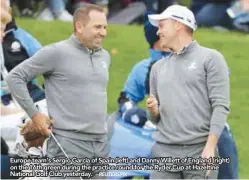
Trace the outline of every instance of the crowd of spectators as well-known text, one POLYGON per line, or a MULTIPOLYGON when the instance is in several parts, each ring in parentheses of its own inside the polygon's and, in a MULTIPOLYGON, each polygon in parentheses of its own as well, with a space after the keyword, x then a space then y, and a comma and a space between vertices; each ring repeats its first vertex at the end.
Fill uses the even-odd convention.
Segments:
MULTIPOLYGON (((46 21, 60 20, 61 21, 72 22, 72 15, 77 8, 83 6, 88 3, 96 4, 102 6, 105 10, 108 17, 115 16, 115 13, 130 6, 132 3, 137 2, 143 3, 146 7, 146 11, 152 11, 157 13, 161 13, 167 6, 174 4, 181 3, 176 0, 12 0, 10 4, 14 4, 18 8, 15 8, 19 16, 24 17, 30 17, 35 18, 46 21)), ((249 0, 190 0, 190 8, 194 13, 196 17, 197 23, 199 27, 210 27, 218 29, 229 30, 238 30, 249 33, 249 0)), ((141 18, 143 15, 141 12, 141 18)))

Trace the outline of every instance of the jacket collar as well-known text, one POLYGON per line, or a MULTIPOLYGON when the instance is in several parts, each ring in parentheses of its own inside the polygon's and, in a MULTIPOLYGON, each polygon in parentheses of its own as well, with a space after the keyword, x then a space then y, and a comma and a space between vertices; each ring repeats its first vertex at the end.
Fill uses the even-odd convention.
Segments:
POLYGON ((174 52, 173 54, 178 55, 183 54, 189 52, 190 52, 194 49, 196 49, 194 48, 198 46, 198 45, 197 41, 193 40, 191 43, 185 46, 184 46, 182 50, 179 51, 181 52, 176 53, 178 52, 174 52))

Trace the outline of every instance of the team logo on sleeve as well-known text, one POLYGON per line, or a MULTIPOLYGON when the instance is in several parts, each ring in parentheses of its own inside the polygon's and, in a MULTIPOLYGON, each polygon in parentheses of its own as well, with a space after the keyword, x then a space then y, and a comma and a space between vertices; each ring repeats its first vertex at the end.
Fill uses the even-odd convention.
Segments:
POLYGON ((20 52, 21 50, 21 46, 19 42, 18 41, 14 41, 11 45, 11 51, 14 52, 20 52))

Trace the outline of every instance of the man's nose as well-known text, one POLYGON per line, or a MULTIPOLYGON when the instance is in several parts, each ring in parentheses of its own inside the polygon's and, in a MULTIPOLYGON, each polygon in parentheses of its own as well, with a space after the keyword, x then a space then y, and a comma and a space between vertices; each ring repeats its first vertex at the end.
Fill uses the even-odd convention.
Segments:
POLYGON ((101 36, 104 37, 106 36, 107 32, 108 31, 104 28, 101 28, 100 33, 101 36))

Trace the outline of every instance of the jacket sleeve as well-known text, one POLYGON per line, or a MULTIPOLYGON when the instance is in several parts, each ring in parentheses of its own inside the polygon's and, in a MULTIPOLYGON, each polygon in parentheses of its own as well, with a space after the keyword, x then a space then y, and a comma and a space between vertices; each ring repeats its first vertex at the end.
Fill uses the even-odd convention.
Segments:
POLYGON ((227 117, 230 111, 229 107, 230 103, 230 93, 229 74, 228 67, 224 58, 219 52, 215 51, 214 51, 211 56, 206 63, 205 68, 206 68, 207 76, 207 80, 208 96, 213 110, 212 113, 210 128, 210 134, 215 135, 219 137, 223 130, 227 119, 227 117))
POLYGON ((6 81, 13 96, 20 105, 27 113, 30 117, 31 117, 37 113, 38 111, 34 105, 33 101, 28 92, 27 85, 26 87, 27 82, 28 82, 38 76, 43 74, 48 75, 52 73, 54 68, 56 64, 55 60, 59 58, 55 56, 56 50, 57 49, 51 46, 47 46, 39 51, 33 56, 23 62, 14 68, 8 75, 6 79, 6 81))

